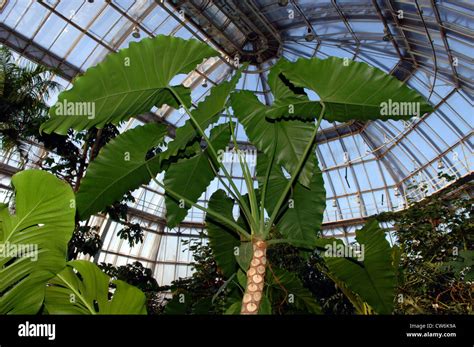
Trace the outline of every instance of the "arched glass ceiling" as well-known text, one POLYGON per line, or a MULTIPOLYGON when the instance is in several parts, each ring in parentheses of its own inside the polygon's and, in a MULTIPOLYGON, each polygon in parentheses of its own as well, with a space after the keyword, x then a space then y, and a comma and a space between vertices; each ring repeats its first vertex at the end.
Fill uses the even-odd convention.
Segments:
MULTIPOLYGON (((257 12, 266 28, 262 33, 276 36, 279 54, 292 61, 300 57, 319 57, 336 56, 366 62, 394 75, 422 93, 435 105, 435 112, 408 122, 378 121, 365 123, 355 122, 344 124, 323 122, 322 130, 318 135, 318 157, 323 171, 328 200, 324 218, 325 233, 353 238, 354 229, 365 217, 384 211, 404 208, 407 197, 419 199, 443 188, 446 184, 437 174, 441 170, 463 180, 473 173, 472 117, 473 82, 473 8, 469 1, 388 1, 306 0, 292 1, 286 6, 279 6, 277 0, 253 0, 245 2, 257 12), (428 192, 408 189, 413 182, 426 183, 428 192), (309 29, 314 36, 310 42, 304 38, 309 29)), ((209 43, 231 58, 236 51, 247 45, 245 33, 249 24, 247 9, 229 6, 240 1, 207 0, 175 1, 132 0, 96 1, 90 3, 86 0, 8 0, 0 11, 0 41, 29 59, 59 69, 57 79, 66 87, 74 76, 99 62, 108 54, 144 37, 163 34, 189 38, 194 37, 209 43)), ((91 223, 100 227, 105 247, 96 260, 122 264, 137 259, 153 269, 159 282, 164 284, 189 273, 190 254, 183 251, 181 240, 201 237, 203 217, 201 211, 192 209, 183 224, 172 230, 165 227, 163 220, 165 213, 162 191, 153 184, 135 191, 136 202, 131 205, 132 218, 145 228, 145 241, 132 249, 115 235, 120 225, 99 215, 91 223)), ((232 69, 223 59, 215 58, 207 61, 191 74, 177 78, 173 81, 193 88, 192 98, 195 104, 206 97, 211 87, 230 77, 232 69)), ((262 102, 272 102, 266 82, 268 71, 276 59, 272 58, 251 66, 239 83, 238 88, 254 91, 262 102)), ((156 120, 167 123, 171 128, 181 126, 187 118, 175 110, 165 107, 153 110, 124 125, 127 129, 143 122, 156 120)), ((18 161, 15 155, 3 153, 0 187, 5 189, 18 161)), ((238 185, 245 190, 239 166, 229 167, 238 185)), ((216 179, 201 198, 203 205, 219 184, 216 179)), ((33 144, 29 155, 38 157, 45 154, 33 144)), ((237 139, 244 144, 248 140, 240 126, 237 139)))

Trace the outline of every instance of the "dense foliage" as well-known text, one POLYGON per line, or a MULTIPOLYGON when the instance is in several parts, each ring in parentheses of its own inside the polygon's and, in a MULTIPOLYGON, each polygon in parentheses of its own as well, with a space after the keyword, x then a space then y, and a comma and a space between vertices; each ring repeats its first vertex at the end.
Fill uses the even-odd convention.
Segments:
POLYGON ((474 300, 473 292, 474 288, 474 219, 473 200, 465 197, 459 193, 447 191, 434 195, 412 205, 408 209, 395 213, 386 213, 379 216, 379 220, 388 221, 393 221, 401 253, 398 294, 396 312, 402 314, 461 314, 472 313, 474 300))
POLYGON ((25 160, 27 156, 25 149, 25 141, 33 139, 37 139, 41 136, 38 131, 41 125, 47 118, 48 107, 46 101, 50 95, 59 90, 59 84, 51 79, 53 73, 43 66, 31 64, 20 65, 15 62, 12 54, 5 46, 0 46, 0 143, 3 150, 17 150, 20 154, 22 159, 25 160))

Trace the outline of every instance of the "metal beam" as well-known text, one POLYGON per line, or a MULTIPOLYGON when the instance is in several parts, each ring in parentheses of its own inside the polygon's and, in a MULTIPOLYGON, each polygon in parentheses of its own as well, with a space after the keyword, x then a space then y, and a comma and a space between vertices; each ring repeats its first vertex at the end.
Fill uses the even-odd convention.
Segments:
POLYGON ((82 72, 79 68, 68 62, 38 44, 33 40, 26 37, 9 27, 3 23, 0 23, 0 43, 4 44, 20 54, 37 63, 48 67, 55 70, 57 74, 67 80, 71 80, 78 74, 82 72))

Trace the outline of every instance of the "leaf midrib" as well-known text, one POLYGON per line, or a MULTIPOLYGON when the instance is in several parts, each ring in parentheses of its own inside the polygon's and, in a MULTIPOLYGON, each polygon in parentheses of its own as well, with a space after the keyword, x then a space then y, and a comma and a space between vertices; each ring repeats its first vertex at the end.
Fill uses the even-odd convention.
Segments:
POLYGON ((72 290, 75 295, 81 299, 81 300, 87 308, 91 313, 91 314, 95 315, 97 314, 95 310, 90 306, 84 296, 74 288, 74 286, 67 281, 59 272, 56 276, 60 279, 65 283, 70 290, 72 290))
POLYGON ((40 199, 37 204, 32 207, 29 212, 25 214, 23 218, 22 217, 8 235, 4 242, 5 243, 7 243, 10 239, 11 236, 16 232, 19 225, 22 224, 25 219, 31 215, 34 211, 43 201, 43 199, 40 199))
MULTIPOLYGON (((104 96, 95 99, 91 99, 87 101, 94 102, 95 102, 114 97, 119 96, 123 96, 121 95, 141 92, 152 91, 157 92, 161 90, 161 89, 165 89, 168 87, 166 86, 157 86, 159 87, 136 89, 131 89, 119 92, 119 93, 112 94, 108 94, 104 96)), ((66 100, 65 96, 62 100, 66 100)))

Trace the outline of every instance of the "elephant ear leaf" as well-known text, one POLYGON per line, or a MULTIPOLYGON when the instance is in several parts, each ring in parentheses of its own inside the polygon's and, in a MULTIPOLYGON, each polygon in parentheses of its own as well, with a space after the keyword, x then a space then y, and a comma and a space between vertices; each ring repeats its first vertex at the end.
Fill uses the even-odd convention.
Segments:
POLYGON ((272 92, 273 97, 276 99, 283 99, 296 97, 300 97, 304 100, 308 100, 307 95, 303 88, 296 87, 283 75, 284 68, 288 62, 288 61, 282 58, 276 64, 271 67, 268 77, 268 84, 272 92))
POLYGON ((321 110, 321 106, 319 102, 311 101, 304 90, 304 88, 296 87, 287 79, 283 73, 286 65, 289 62, 281 58, 270 70, 268 77, 268 84, 274 98, 274 101, 271 107, 267 108, 266 113, 266 117, 270 119, 280 119, 282 118, 307 120, 312 119, 319 114, 321 110))
MULTIPOLYGON (((326 194, 322 174, 317 164, 308 188, 296 181, 294 187, 290 192, 287 199, 289 203, 284 205, 279 212, 279 216, 276 221, 276 226, 279 232, 288 240, 293 244, 297 243, 299 247, 312 248, 316 245, 316 237, 320 233, 323 216, 326 205, 326 194)), ((265 199, 265 205, 268 213, 271 215, 284 189, 289 181, 284 175, 280 167, 273 161, 269 174, 265 199)), ((257 178, 260 190, 263 190, 264 183, 266 179, 267 170, 270 160, 262 153, 258 155, 257 166, 257 178)), ((316 156, 313 154, 313 160, 317 161, 316 156)))
POLYGON ((167 132, 166 125, 151 123, 146 125, 134 128, 123 133, 113 139, 103 147, 96 158, 90 164, 77 193, 77 207, 79 215, 82 220, 102 210, 107 206, 122 198, 127 191, 137 189, 142 184, 146 184, 151 178, 149 170, 155 175, 159 172, 161 165, 160 155, 150 158, 146 157, 148 151, 162 142, 167 132))
MULTIPOLYGON (((260 151, 270 158, 275 153, 275 162, 286 169, 291 175, 295 172, 299 162, 304 154, 306 147, 310 141, 314 130, 314 124, 295 119, 287 120, 280 119, 269 121, 266 116, 269 107, 261 103, 253 93, 248 91, 240 91, 231 94, 231 103, 235 115, 243 126, 246 134, 252 143, 260 151)), ((298 180, 304 187, 309 187, 316 163, 312 156, 307 159, 305 164, 299 173, 298 180)))
MULTIPOLYGON (((180 201, 180 198, 173 196, 173 192, 178 194, 194 203, 196 203, 202 194, 216 176, 215 169, 218 164, 214 162, 209 147, 201 150, 194 157, 181 159, 170 165, 165 174, 164 183, 165 189, 171 192, 166 194, 165 201, 167 212, 167 224, 170 229, 179 224, 186 216, 188 210, 191 206, 184 202, 180 201)), ((227 123, 215 127, 211 130, 209 139, 216 152, 223 150, 229 143, 231 134, 229 124, 227 123)))
POLYGON ((283 75, 296 86, 310 89, 316 92, 326 107, 324 118, 329 121, 345 122, 355 119, 362 121, 380 119, 407 119, 414 116, 421 116, 425 113, 432 112, 433 108, 429 104, 419 93, 411 89, 404 83, 380 70, 365 63, 333 57, 325 59, 311 58, 312 59, 300 58, 294 63, 285 62, 283 69, 283 75))
POLYGON ((91 315, 100 314, 146 314, 146 298, 143 292, 137 288, 119 280, 113 280, 99 269, 96 265, 88 261, 81 260, 69 261, 67 267, 54 278, 50 281, 46 291, 45 303, 47 311, 51 314, 87 314, 91 315), (110 300, 111 289, 110 284, 115 286, 112 297, 110 300))
POLYGON ((396 284, 396 270, 393 265, 393 260, 391 247, 385 237, 384 231, 378 226, 378 222, 374 220, 356 232, 356 239, 360 246, 363 257, 363 261, 359 261, 354 258, 346 258, 338 256, 329 256, 326 252, 325 260, 330 272, 338 279, 344 282, 349 289, 357 294, 373 308, 378 314, 391 314, 393 310, 396 284))
POLYGON ((81 76, 75 80, 71 89, 63 92, 59 95, 57 103, 50 109, 50 119, 42 125, 41 130, 47 133, 55 132, 59 134, 66 134, 70 128, 80 131, 94 127, 101 128, 107 123, 117 124, 139 114, 150 111, 154 107, 165 103, 172 106, 176 106, 177 102, 168 90, 175 87, 175 92, 189 101, 188 92, 181 86, 173 87, 169 85, 173 78, 179 74, 187 74, 207 58, 218 55, 218 53, 208 45, 197 40, 185 40, 180 38, 160 35, 153 38, 146 38, 138 42, 132 42, 129 47, 108 55, 103 62, 89 69, 81 76))
POLYGON ((290 203, 285 206, 286 210, 277 223, 277 229, 287 238, 296 241, 303 241, 310 247, 314 246, 316 241, 316 236, 321 233, 321 226, 323 219, 323 215, 326 205, 326 193, 321 171, 316 167, 310 183, 309 189, 297 182, 290 196, 290 203))
POLYGON ((64 268, 66 263, 67 245, 72 235, 75 225, 75 204, 74 195, 69 185, 47 172, 36 170, 27 170, 15 174, 12 178, 12 184, 15 189, 15 214, 11 215, 6 205, 0 206, 0 246, 2 250, 0 254, 0 314, 36 314, 40 309, 44 299, 44 295, 47 281, 64 268))
MULTIPOLYGON (((210 93, 203 101, 199 103, 197 107, 191 111, 193 117, 201 129, 205 130, 212 124, 217 122, 227 102, 229 96, 236 86, 241 77, 241 72, 244 67, 237 71, 233 77, 229 80, 211 88, 210 93)), ((188 119, 183 126, 176 129, 176 134, 175 139, 168 144, 168 148, 162 155, 162 159, 165 160, 176 155, 178 152, 194 141, 201 139, 201 136, 190 119, 188 119)))
MULTIPOLYGON (((155 106, 158 108, 165 104, 173 108, 178 109, 181 105, 178 99, 174 95, 170 89, 161 89, 157 96, 157 100, 155 106)), ((187 108, 192 106, 191 89, 186 87, 182 85, 178 85, 173 87, 172 86, 173 91, 177 94, 187 108)))
MULTIPOLYGON (((206 219, 207 234, 208 234, 210 246, 217 264, 224 276, 228 278, 238 270, 238 264, 235 255, 235 249, 242 245, 238 236, 234 231, 232 227, 222 222, 216 220, 211 216, 207 214, 206 219)), ((211 197, 209 201, 209 209, 219 213, 230 220, 234 220, 233 213, 234 201, 222 190, 217 190, 211 197)))

